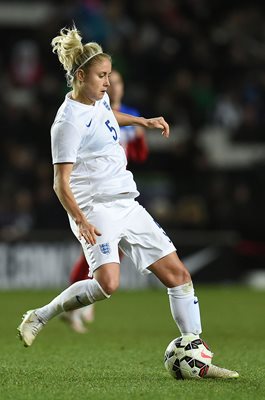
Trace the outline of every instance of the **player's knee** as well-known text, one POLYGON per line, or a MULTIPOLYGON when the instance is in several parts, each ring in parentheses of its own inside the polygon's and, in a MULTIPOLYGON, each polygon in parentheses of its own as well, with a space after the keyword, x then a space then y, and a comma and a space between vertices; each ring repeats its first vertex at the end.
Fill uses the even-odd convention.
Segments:
POLYGON ((115 277, 113 277, 107 280, 102 281, 104 282, 100 282, 100 284, 104 291, 109 295, 113 294, 118 288, 119 286, 119 278, 115 277))
POLYGON ((118 289, 120 281, 120 268, 119 264, 113 263, 109 263, 111 264, 107 264, 103 265, 96 270, 94 274, 95 277, 106 294, 110 295, 118 289))
POLYGON ((184 271, 177 271, 174 273, 172 273, 167 276, 166 285, 168 287, 174 287, 191 281, 191 277, 189 273, 184 271))
POLYGON ((181 278, 183 282, 184 284, 184 282, 188 282, 191 281, 191 276, 189 272, 185 266, 179 273, 181 278))
POLYGON ((167 279, 167 287, 174 287, 191 281, 191 277, 189 272, 185 266, 181 263, 181 265, 176 265, 172 268, 168 274, 167 279))

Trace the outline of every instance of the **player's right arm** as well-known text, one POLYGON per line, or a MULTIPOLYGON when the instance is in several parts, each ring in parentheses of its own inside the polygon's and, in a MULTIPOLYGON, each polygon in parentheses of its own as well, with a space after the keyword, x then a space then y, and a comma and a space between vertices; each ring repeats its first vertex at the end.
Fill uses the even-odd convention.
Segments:
POLYGON ((93 245, 96 243, 96 236, 101 233, 92 225, 88 222, 85 216, 79 207, 76 201, 70 186, 70 177, 75 161, 76 163, 77 154, 82 138, 80 131, 71 123, 63 120, 64 121, 56 121, 51 128, 51 146, 54 169, 54 190, 63 207, 76 223, 78 230, 79 239, 83 238, 89 243, 93 245))
POLYGON ((80 209, 76 201, 69 184, 71 172, 73 167, 73 163, 61 163, 57 164, 54 164, 54 183, 53 187, 56 194, 61 203, 67 212, 74 220, 79 230, 79 239, 83 238, 89 243, 93 245, 96 244, 96 236, 100 236, 101 234, 96 227, 89 223, 86 217, 80 209))

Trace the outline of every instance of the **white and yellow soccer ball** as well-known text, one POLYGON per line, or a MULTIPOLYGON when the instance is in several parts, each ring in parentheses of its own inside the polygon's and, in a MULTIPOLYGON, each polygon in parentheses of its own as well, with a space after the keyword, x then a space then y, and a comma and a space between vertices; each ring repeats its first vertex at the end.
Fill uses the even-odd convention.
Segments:
POLYGON ((189 337, 182 336, 174 339, 170 342, 165 351, 164 364, 168 372, 176 379, 183 379, 204 378, 207 374, 213 355, 208 346, 201 338, 196 338, 192 339, 189 337))

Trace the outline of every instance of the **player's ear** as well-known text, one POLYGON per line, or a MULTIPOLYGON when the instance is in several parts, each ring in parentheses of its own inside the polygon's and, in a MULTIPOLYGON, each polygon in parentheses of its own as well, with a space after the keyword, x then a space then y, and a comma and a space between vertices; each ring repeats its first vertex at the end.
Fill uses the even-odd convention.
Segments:
POLYGON ((76 73, 77 80, 80 82, 84 82, 85 74, 84 70, 80 69, 78 69, 78 71, 76 73))

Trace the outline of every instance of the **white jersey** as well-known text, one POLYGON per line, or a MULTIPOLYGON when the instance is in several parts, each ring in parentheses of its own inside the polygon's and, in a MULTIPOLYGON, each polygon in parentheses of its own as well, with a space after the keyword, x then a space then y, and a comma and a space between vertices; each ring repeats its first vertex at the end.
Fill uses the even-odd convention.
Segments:
POLYGON ((58 111, 51 129, 51 142, 52 158, 53 164, 60 163, 73 163, 73 168, 70 178, 70 186, 76 200, 80 208, 84 208, 92 202, 99 202, 110 201, 119 198, 136 198, 139 194, 132 173, 126 169, 127 163, 125 152, 119 142, 120 136, 120 129, 116 119, 110 107, 109 98, 107 94, 100 100, 95 102, 94 106, 86 105, 71 99, 69 93, 65 96, 65 100, 58 111))

